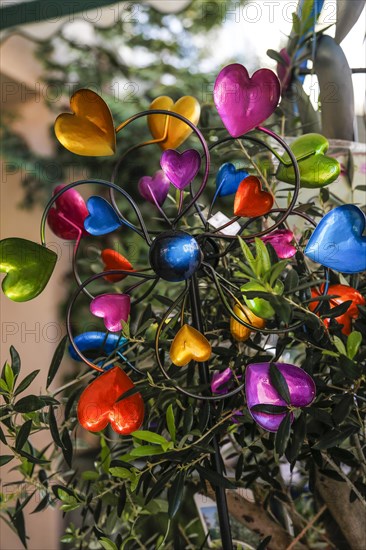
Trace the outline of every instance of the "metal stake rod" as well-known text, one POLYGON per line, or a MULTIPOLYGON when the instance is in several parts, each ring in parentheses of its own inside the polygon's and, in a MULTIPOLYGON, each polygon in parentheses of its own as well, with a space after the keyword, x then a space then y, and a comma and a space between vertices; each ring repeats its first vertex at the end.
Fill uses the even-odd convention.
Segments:
MULTIPOLYGON (((222 550, 233 550, 230 522, 225 490, 223 487, 215 486, 215 490, 219 521, 222 546, 222 550)), ((201 311, 201 305, 197 277, 195 273, 191 280, 189 295, 192 313, 193 326, 203 334, 203 325, 201 311)), ((216 435, 214 435, 212 443, 214 450, 214 455, 212 459, 212 466, 219 474, 223 475, 223 467, 222 458, 220 452, 219 443, 216 435)), ((205 362, 200 364, 200 368, 199 373, 202 384, 209 384, 210 380, 208 366, 205 362)))

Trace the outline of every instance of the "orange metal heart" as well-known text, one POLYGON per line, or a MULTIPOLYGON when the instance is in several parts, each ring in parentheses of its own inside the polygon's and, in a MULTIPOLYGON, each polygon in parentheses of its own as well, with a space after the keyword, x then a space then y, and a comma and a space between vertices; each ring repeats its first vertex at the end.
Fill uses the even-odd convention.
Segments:
MULTIPOLYGON (((346 335, 350 335, 352 328, 351 321, 358 318, 359 314, 358 305, 364 306, 366 305, 366 301, 362 295, 355 288, 345 285, 338 284, 329 286, 327 294, 337 296, 336 298, 332 298, 329 303, 331 309, 347 301, 352 301, 352 303, 348 309, 344 314, 337 317, 335 319, 338 323, 343 325, 342 333, 346 335)), ((321 295, 314 287, 312 290, 312 297, 314 298, 321 295)), ((318 302, 311 302, 309 306, 311 310, 314 310, 318 304, 318 302)), ((325 326, 329 326, 330 322, 330 319, 324 319, 325 326)), ((323 290, 323 285, 321 288, 321 293, 323 290)))
POLYGON ((170 352, 170 360, 177 366, 183 366, 187 364, 192 360, 199 362, 207 361, 211 355, 211 346, 206 337, 197 330, 189 325, 185 324, 181 328, 176 335, 171 345, 170 352))
POLYGON ((234 203, 234 213, 236 216, 247 217, 249 218, 263 215, 269 212, 273 205, 274 200, 272 195, 268 192, 262 190, 260 180, 255 176, 247 176, 240 184, 236 193, 234 203))
MULTIPOLYGON (((104 270, 118 270, 134 271, 131 263, 122 255, 116 251, 112 249, 106 249, 101 252, 101 257, 104 263, 104 270)), ((118 275, 108 275, 104 277, 107 281, 112 282, 117 282, 123 280, 127 275, 122 274, 118 275)))
MULTIPOLYGON (((233 310, 236 315, 241 319, 247 323, 257 328, 264 328, 265 324, 265 319, 259 318, 244 305, 235 304, 233 310)), ((232 316, 230 319, 230 331, 234 339, 241 342, 245 341, 249 338, 252 331, 248 328, 241 324, 232 316)))
POLYGON ((74 114, 64 113, 58 116, 54 126, 56 137, 65 148, 74 153, 83 156, 109 156, 114 154, 116 145, 116 136, 112 116, 108 106, 100 96, 91 90, 85 89, 80 89, 70 98, 70 106, 74 114))
POLYGON ((139 429, 143 421, 144 415, 144 404, 140 393, 136 393, 120 401, 116 401, 126 392, 135 387, 133 383, 124 371, 116 366, 96 378, 82 393, 78 403, 77 412, 79 423, 87 430, 93 432, 97 432, 106 428, 109 422, 113 430, 122 435, 128 435, 139 429))

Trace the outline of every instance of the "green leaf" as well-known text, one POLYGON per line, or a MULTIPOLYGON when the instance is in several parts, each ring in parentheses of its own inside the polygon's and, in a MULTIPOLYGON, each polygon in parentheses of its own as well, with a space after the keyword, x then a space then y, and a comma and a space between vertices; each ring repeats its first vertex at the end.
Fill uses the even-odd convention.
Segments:
POLYGON ((27 441, 31 431, 32 427, 32 420, 27 420, 21 427, 16 437, 15 443, 15 447, 17 451, 21 450, 24 446, 27 441))
POLYGON ((272 288, 274 287, 276 281, 280 275, 281 275, 288 263, 288 260, 281 260, 281 261, 274 265, 271 270, 270 272, 269 283, 272 288))
POLYGON ((166 421, 168 430, 171 438, 174 443, 176 440, 176 428, 174 414, 173 408, 172 404, 170 404, 167 409, 166 414, 166 421))
POLYGON ((17 387, 14 392, 14 396, 18 395, 19 394, 25 390, 32 382, 36 377, 40 371, 41 370, 35 370, 24 378, 19 384, 17 387))
POLYGON ((285 279, 284 283, 284 287, 286 294, 287 292, 289 293, 299 285, 299 277, 297 273, 294 269, 291 269, 288 273, 285 279))
POLYGON ((268 404, 259 404, 252 406, 250 410, 253 412, 260 412, 270 414, 282 414, 288 411, 288 407, 287 406, 283 406, 268 404))
POLYGON ((73 453, 73 447, 71 439, 69 433, 68 429, 65 427, 63 430, 61 437, 62 444, 63 444, 62 448, 62 452, 65 460, 67 464, 71 467, 72 463, 73 453))
POLYGON ((280 458, 284 453, 287 447, 290 436, 291 420, 291 413, 288 413, 282 421, 276 434, 275 441, 275 451, 280 458))
POLYGON ((348 336, 347 341, 347 356, 352 360, 357 354, 360 346, 362 342, 362 335, 359 331, 354 331, 348 336))
POLYGON ((261 239, 257 238, 255 238, 255 244, 257 256, 257 261, 261 268, 259 275, 260 277, 271 269, 271 262, 269 254, 265 244, 264 243, 261 239))
POLYGON ((235 485, 226 478, 217 472, 207 467, 204 468, 199 465, 194 466, 198 472, 203 478, 208 480, 212 485, 229 489, 235 489, 235 485))
POLYGON ((159 445, 164 445, 168 443, 168 442, 164 437, 157 433, 145 430, 140 430, 133 432, 131 435, 137 439, 151 443, 153 443, 159 445))
POLYGON ((0 458, 0 467, 1 467, 11 461, 14 457, 14 455, 1 455, 0 458))
POLYGON ((7 445, 7 441, 4 433, 0 425, 0 441, 5 445, 7 445))
POLYGON ((347 393, 334 408, 332 413, 332 417, 336 425, 338 425, 345 421, 350 413, 355 404, 353 396, 347 393))
POLYGON ((258 268, 258 259, 254 258, 254 257, 249 247, 245 242, 244 240, 239 237, 239 241, 243 255, 254 274, 257 274, 258 268))
POLYGON ((101 537, 100 539, 99 537, 99 542, 105 550, 118 550, 118 548, 116 544, 112 541, 109 539, 105 537, 101 537))
POLYGON ((347 352, 344 344, 342 340, 337 336, 333 336, 333 342, 335 346, 339 353, 345 355, 343 356, 347 356, 347 352))
POLYGON ((353 301, 349 300, 348 300, 339 305, 335 307, 331 308, 331 310, 321 315, 322 318, 326 318, 330 319, 332 318, 336 318, 342 315, 347 312, 353 301))
POLYGON ((270 363, 269 374, 271 382, 274 387, 283 400, 288 404, 290 404, 290 395, 288 386, 286 380, 278 368, 274 363, 270 363))
POLYGON ((20 399, 18 402, 14 404, 14 411, 21 413, 26 413, 35 411, 40 409, 44 407, 44 402, 38 397, 34 395, 29 395, 20 399))
POLYGON ((20 357, 16 349, 12 346, 10 347, 11 363, 11 367, 14 374, 15 378, 17 378, 19 374, 21 366, 21 362, 20 357))
POLYGON ((119 467, 110 467, 109 469, 109 473, 115 477, 118 477, 124 479, 130 479, 132 474, 131 473, 127 468, 119 467))
POLYGON ((63 444, 61 440, 54 411, 53 407, 51 404, 49 407, 49 412, 48 417, 51 435, 56 445, 61 448, 63 447, 63 444))
POLYGON ((357 432, 357 427, 353 426, 349 426, 341 431, 337 429, 330 430, 311 448, 319 450, 324 450, 330 448, 335 447, 341 443, 351 435, 357 432))
POLYGON ((272 49, 268 49, 266 53, 272 59, 273 59, 282 65, 286 66, 287 64, 283 58, 280 53, 272 49))
POLYGON ((60 366, 65 350, 67 339, 67 335, 65 335, 60 342, 57 347, 53 356, 50 367, 48 372, 46 388, 51 384, 60 366))
POLYGON ((13 517, 13 524, 15 528, 20 539, 25 547, 26 549, 27 547, 26 535, 24 517, 20 502, 18 499, 16 505, 15 513, 13 517))
POLYGON ((182 469, 177 475, 174 480, 168 492, 168 514, 171 519, 174 518, 180 507, 183 497, 184 486, 185 478, 185 474, 182 469))
POLYGON ((156 455, 163 454, 164 452, 162 448, 154 445, 143 445, 133 449, 130 453, 130 456, 135 457, 142 457, 156 455))
POLYGON ((4 373, 6 383, 9 390, 10 391, 12 391, 14 386, 15 378, 14 374, 11 367, 8 363, 6 363, 4 373))
POLYGON ((301 23, 299 18, 295 12, 292 13, 293 26, 293 30, 296 35, 300 35, 301 33, 300 26, 301 28, 301 23))

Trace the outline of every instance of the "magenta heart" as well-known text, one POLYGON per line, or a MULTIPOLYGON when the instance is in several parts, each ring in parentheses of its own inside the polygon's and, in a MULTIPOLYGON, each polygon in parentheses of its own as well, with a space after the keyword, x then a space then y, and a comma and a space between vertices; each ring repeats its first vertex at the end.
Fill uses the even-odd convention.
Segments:
POLYGON ((140 179, 138 183, 138 189, 141 196, 146 200, 155 205, 154 196, 157 203, 162 206, 168 194, 170 185, 170 181, 162 170, 158 170, 153 177, 145 176, 140 179))
MULTIPOLYGON (((88 215, 88 211, 83 197, 75 189, 71 188, 60 196, 55 202, 55 206, 50 209, 47 220, 50 228, 54 234, 61 238, 68 240, 74 240, 78 238, 80 234, 86 234, 84 227, 84 220, 88 215)), ((52 195, 56 194, 67 185, 63 184, 56 187, 52 195)))
POLYGON ((107 329, 112 332, 118 332, 122 330, 122 321, 127 322, 130 312, 130 296, 126 294, 103 294, 93 299, 90 305, 90 312, 97 317, 100 317, 104 319, 104 323, 107 329))
MULTIPOLYGON (((246 369, 245 378, 245 388, 247 405, 250 413, 256 422, 263 428, 269 431, 277 431, 286 413, 276 414, 257 412, 251 410, 254 405, 260 404, 280 406, 287 406, 287 403, 283 400, 274 387, 271 382, 269 373, 270 363, 249 364, 246 369)), ((286 380, 288 386, 290 397, 290 404, 294 407, 302 407, 307 406, 314 400, 316 392, 314 380, 302 369, 291 364, 279 363, 274 363, 286 380)))
POLYGON ((261 238, 265 243, 270 243, 276 251, 277 256, 281 259, 287 259, 293 257, 296 253, 296 249, 292 243, 294 239, 294 234, 289 230, 276 230, 271 233, 261 238))
POLYGON ((161 156, 160 163, 162 168, 167 177, 174 186, 180 190, 184 189, 194 178, 197 174, 199 170, 201 162, 201 157, 198 151, 193 149, 189 149, 181 153, 171 149, 166 149, 161 156))
POLYGON ((217 77, 215 82, 213 95, 215 104, 219 114, 225 126, 232 137, 238 137, 253 129, 268 118, 274 111, 277 107, 280 95, 280 83, 275 73, 268 69, 257 70, 250 79, 247 69, 243 66, 239 64, 232 64, 223 68, 217 77))

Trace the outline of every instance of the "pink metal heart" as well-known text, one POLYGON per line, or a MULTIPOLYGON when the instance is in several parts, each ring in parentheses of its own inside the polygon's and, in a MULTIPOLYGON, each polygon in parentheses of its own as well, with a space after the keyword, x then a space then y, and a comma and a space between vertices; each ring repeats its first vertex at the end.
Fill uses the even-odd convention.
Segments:
POLYGON ((201 157, 198 151, 193 149, 189 149, 181 153, 171 149, 169 149, 164 151, 161 157, 160 162, 162 168, 167 177, 175 187, 182 191, 187 186, 188 186, 197 174, 199 170, 201 162, 201 157))
MULTIPOLYGON (((55 204, 55 206, 50 209, 47 220, 50 228, 54 234, 61 238, 68 240, 75 240, 81 235, 86 235, 84 227, 84 220, 88 215, 88 211, 84 200, 80 193, 74 189, 70 189, 57 198, 55 204)), ((52 195, 56 194, 67 185, 63 184, 56 187, 52 195)))
POLYGON ((232 64, 223 68, 217 77, 215 82, 213 95, 215 104, 219 114, 225 126, 232 137, 238 137, 253 129, 267 119, 274 111, 277 107, 280 95, 280 83, 275 73, 268 69, 257 70, 250 79, 247 69, 243 66, 239 64, 232 64))
POLYGON ((158 170, 153 177, 145 176, 140 179, 138 183, 138 189, 141 196, 150 203, 155 204, 153 196, 154 196, 157 203, 162 206, 168 194, 170 185, 171 182, 162 170, 158 170))
POLYGON ((294 234, 289 230, 276 230, 271 233, 260 238, 266 243, 270 243, 276 251, 277 255, 280 259, 287 259, 293 257, 296 253, 296 249, 292 243, 294 239, 294 234))
MULTIPOLYGON (((248 365, 245 374, 245 388, 247 405, 250 413, 255 421, 263 428, 269 431, 277 431, 286 413, 276 414, 257 412, 251 410, 254 405, 261 404, 266 404, 278 406, 286 406, 287 404, 278 393, 271 382, 269 373, 270 363, 258 363, 248 365)), ((278 369, 286 380, 290 395, 290 404, 294 407, 302 407, 307 406, 314 400, 316 393, 315 384, 312 378, 302 369, 291 364, 279 363, 275 363, 278 369)))
POLYGON ((107 329, 112 332, 118 332, 122 330, 122 321, 127 322, 130 312, 130 296, 126 294, 102 294, 93 299, 90 305, 90 312, 97 317, 100 317, 104 319, 104 323, 107 329))

